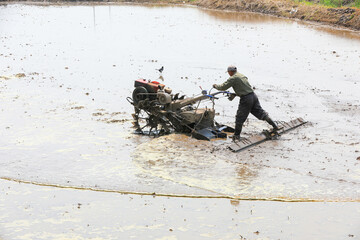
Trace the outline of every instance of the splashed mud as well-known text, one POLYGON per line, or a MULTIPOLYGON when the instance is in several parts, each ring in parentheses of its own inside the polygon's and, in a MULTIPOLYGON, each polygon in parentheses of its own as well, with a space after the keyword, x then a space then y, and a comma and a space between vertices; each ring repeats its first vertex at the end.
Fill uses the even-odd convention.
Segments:
MULTIPOLYGON (((308 163, 303 163, 293 156, 301 154, 301 151, 289 154, 290 150, 280 151, 284 159, 288 159, 289 164, 278 165, 272 161, 267 161, 256 154, 243 154, 239 155, 229 154, 227 148, 214 146, 224 141, 212 142, 200 142, 194 139, 181 135, 171 135, 156 139, 138 146, 133 155, 134 162, 148 174, 181 184, 210 191, 225 196, 239 197, 243 199, 273 199, 294 200, 347 201, 352 200, 359 201, 357 189, 360 183, 354 179, 337 176, 335 171, 331 176, 313 171, 315 173, 304 171, 304 166, 308 163)), ((330 168, 326 173, 332 172, 330 168)))

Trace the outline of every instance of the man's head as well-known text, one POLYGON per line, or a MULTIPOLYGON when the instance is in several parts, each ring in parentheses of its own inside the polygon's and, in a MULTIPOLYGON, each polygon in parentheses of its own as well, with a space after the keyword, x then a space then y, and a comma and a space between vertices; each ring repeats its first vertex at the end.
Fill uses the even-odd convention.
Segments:
POLYGON ((228 74, 231 76, 233 76, 237 71, 237 70, 236 66, 230 65, 227 69, 228 74))

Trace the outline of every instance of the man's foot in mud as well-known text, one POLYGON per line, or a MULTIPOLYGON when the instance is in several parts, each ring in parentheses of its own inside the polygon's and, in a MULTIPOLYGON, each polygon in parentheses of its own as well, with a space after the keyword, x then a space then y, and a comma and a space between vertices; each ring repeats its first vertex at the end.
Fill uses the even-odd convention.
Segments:
POLYGON ((240 135, 232 135, 232 141, 234 142, 242 140, 241 139, 240 135))
POLYGON ((279 131, 285 127, 282 126, 277 126, 276 128, 274 127, 272 131, 272 133, 276 135, 276 136, 280 136, 279 131))

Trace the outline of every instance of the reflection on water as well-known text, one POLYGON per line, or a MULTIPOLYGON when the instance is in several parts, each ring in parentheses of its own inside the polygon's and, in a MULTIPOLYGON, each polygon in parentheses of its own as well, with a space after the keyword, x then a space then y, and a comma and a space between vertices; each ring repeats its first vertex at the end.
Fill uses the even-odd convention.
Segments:
POLYGON ((201 12, 207 15, 223 21, 236 22, 255 23, 262 23, 260 24, 269 23, 275 23, 288 22, 288 20, 287 19, 279 18, 267 15, 260 14, 248 12, 242 12, 224 11, 218 10, 200 9, 201 12))
MULTIPOLYGON (((94 29, 96 26, 96 19, 95 6, 93 6, 93 17, 94 25, 94 29)), ((109 15, 110 17, 110 14, 109 15)))
POLYGON ((258 23, 263 24, 267 23, 272 24, 272 23, 279 24, 283 23, 284 24, 297 24, 304 25, 310 28, 314 28, 318 31, 344 38, 360 40, 360 32, 351 30, 338 27, 332 27, 324 25, 317 23, 313 23, 305 22, 300 20, 275 17, 267 15, 259 14, 255 13, 243 12, 221 11, 215 10, 201 9, 202 12, 207 15, 223 21, 249 23, 254 24, 258 23))
POLYGON ((349 39, 360 40, 360 33, 357 31, 355 31, 344 29, 333 27, 324 26, 320 25, 316 25, 318 26, 315 26, 316 30, 330 34, 339 37, 349 39))

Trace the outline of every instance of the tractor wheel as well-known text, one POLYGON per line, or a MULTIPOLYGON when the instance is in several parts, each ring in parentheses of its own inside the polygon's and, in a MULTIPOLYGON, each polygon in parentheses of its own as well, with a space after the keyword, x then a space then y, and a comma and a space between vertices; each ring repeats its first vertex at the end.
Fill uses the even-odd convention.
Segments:
POLYGON ((144 100, 148 98, 148 92, 145 87, 139 86, 135 88, 132 95, 133 101, 133 102, 136 106, 139 102, 140 101, 144 100))
POLYGON ((139 109, 136 115, 137 125, 136 123, 137 128, 136 132, 140 134, 151 135, 155 135, 153 136, 159 135, 158 126, 159 128, 159 118, 153 115, 152 115, 147 111, 143 109, 139 109))
POLYGON ((139 134, 148 135, 154 136, 154 137, 171 133, 171 129, 172 129, 171 125, 168 120, 164 119, 164 117, 159 116, 151 114, 150 112, 144 109, 137 108, 135 112, 135 114, 133 114, 134 122, 134 128, 136 128, 135 133, 139 134))

